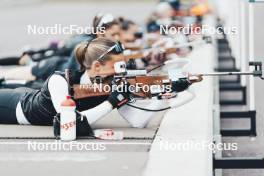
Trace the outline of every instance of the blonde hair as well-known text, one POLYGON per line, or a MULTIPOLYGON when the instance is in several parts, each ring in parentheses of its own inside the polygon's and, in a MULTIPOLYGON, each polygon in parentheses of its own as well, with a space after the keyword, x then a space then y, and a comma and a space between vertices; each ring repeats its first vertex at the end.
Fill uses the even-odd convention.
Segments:
MULTIPOLYGON (((75 49, 75 56, 80 66, 81 70, 87 69, 91 68, 92 63, 95 61, 104 53, 110 48, 115 45, 115 42, 103 37, 99 37, 89 42, 84 42, 78 45, 75 49)), ((106 57, 103 61, 100 60, 103 65, 104 61, 108 60, 109 58, 106 57)))

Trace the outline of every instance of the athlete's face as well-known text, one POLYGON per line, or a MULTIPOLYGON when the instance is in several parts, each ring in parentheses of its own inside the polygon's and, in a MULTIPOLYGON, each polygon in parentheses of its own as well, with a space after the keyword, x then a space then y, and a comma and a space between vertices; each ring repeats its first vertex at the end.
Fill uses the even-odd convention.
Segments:
POLYGON ((119 41, 120 39, 120 32, 121 30, 119 25, 114 25, 112 26, 106 30, 105 29, 105 33, 103 34, 98 34, 98 37, 105 37, 113 41, 119 41))
POLYGON ((138 32, 138 26, 136 25, 130 25, 128 30, 122 30, 121 33, 120 37, 121 37, 120 39, 122 43, 130 43, 135 41, 136 40, 135 33, 138 32))
POLYGON ((123 57, 122 57, 123 55, 121 54, 119 55, 110 55, 108 59, 103 62, 105 63, 102 63, 98 61, 94 61, 91 68, 89 72, 89 75, 93 77, 98 76, 111 76, 115 74, 115 70, 114 66, 117 61, 122 61, 123 57))

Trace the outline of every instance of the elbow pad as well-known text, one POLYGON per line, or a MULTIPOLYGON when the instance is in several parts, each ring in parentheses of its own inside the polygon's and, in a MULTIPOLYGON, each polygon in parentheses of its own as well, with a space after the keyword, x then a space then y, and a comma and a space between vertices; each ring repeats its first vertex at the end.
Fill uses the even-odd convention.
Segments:
POLYGON ((188 88, 191 84, 191 82, 186 78, 179 78, 179 80, 175 81, 172 82, 172 91, 175 92, 181 92, 187 89, 188 89, 188 88))

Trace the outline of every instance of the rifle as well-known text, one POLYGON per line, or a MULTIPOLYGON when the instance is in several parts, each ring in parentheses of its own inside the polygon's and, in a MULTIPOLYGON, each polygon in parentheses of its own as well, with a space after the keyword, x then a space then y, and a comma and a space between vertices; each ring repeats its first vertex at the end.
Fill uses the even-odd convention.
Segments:
MULTIPOLYGON (((146 75, 144 76, 135 76, 131 77, 121 76, 116 76, 115 75, 114 80, 119 80, 121 84, 124 83, 134 88, 132 92, 133 97, 142 98, 151 98, 157 96, 170 90, 173 85, 172 84, 176 81, 172 81, 167 75, 163 75, 153 76, 146 75)), ((103 96, 110 95, 112 89, 110 88, 110 84, 105 83, 95 84, 97 83, 90 85, 73 85, 74 97, 76 99, 86 98, 88 97, 103 96)))
POLYGON ((255 77, 259 77, 260 79, 264 80, 264 77, 262 75, 262 62, 249 62, 249 66, 253 66, 254 68, 254 70, 253 71, 237 72, 218 72, 206 73, 192 74, 195 75, 199 75, 204 77, 205 76, 225 76, 238 75, 242 76, 240 75, 251 75, 255 77))
MULTIPOLYGON (((162 75, 154 76, 144 75, 146 76, 132 76, 134 77, 118 76, 114 77, 114 79, 117 79, 126 84, 133 87, 134 88, 132 92, 130 93, 134 96, 132 97, 141 98, 148 98, 157 97, 161 98, 161 94, 169 92, 171 92, 173 85, 173 84, 177 82, 172 80, 166 75, 162 75)), ((74 98, 77 99, 92 97, 101 96, 105 96, 110 95, 112 89, 110 88, 110 84, 105 83, 95 84, 97 83, 90 85, 83 85, 77 84, 73 85, 74 98)), ((188 80, 192 83, 201 81, 192 79, 188 80)))
MULTIPOLYGON (((160 51, 165 53, 167 54, 171 54, 175 53, 181 48, 190 47, 201 44, 208 44, 212 43, 212 38, 209 36, 203 36, 203 39, 201 40, 189 42, 181 44, 174 45, 173 47, 166 48, 161 46, 160 51)), ((132 54, 126 55, 123 56, 123 60, 127 62, 132 59, 146 58, 153 50, 153 48, 149 48, 149 49, 142 50, 138 52, 132 54)), ((116 61, 120 61, 120 57, 119 59, 118 57, 116 61)))
MULTIPOLYGON (((164 86, 168 86, 171 88, 176 81, 171 80, 168 75, 155 75, 157 76, 143 75, 147 72, 140 70, 139 74, 127 74, 130 70, 126 70, 126 71, 118 75, 114 76, 114 80, 120 80, 125 83, 129 83, 129 85, 141 85, 141 88, 132 93, 135 97, 144 98, 151 98, 156 96, 160 96, 161 94, 167 92, 164 90, 164 86), (147 91, 142 88, 147 85, 149 88, 147 91)), ((178 79, 188 79, 192 83, 196 83, 202 81, 202 77, 207 76, 213 76, 236 75, 250 75, 261 78, 263 81, 262 72, 262 62, 250 62, 248 66, 254 66, 254 71, 238 72, 221 72, 205 73, 191 74, 183 78, 178 79)), ((74 90, 74 99, 78 99, 90 97, 110 95, 111 90, 105 88, 109 86, 109 83, 104 83, 101 80, 101 88, 95 87, 98 84, 88 85, 73 85, 72 89, 74 90), (103 91, 107 89, 109 91, 103 91)), ((124 68, 123 71, 126 69, 124 68)))
MULTIPOLYGON (((147 75, 147 70, 127 70, 124 61, 114 63, 114 67, 115 71, 114 73, 109 73, 106 75, 113 75, 113 81, 109 83, 109 80, 103 78, 102 75, 95 79, 95 83, 91 85, 82 85, 78 84, 72 85, 71 89, 73 90, 75 99, 79 99, 89 97, 102 96, 109 95, 112 89, 108 85, 127 84, 135 88, 132 93, 134 97, 145 98, 150 98, 161 94, 170 91, 173 86, 177 81, 170 79, 168 75, 147 75)), ((202 79, 202 77, 198 75, 195 77, 190 77, 190 80, 188 77, 182 78, 178 79, 188 79, 190 83, 200 82, 202 79)))

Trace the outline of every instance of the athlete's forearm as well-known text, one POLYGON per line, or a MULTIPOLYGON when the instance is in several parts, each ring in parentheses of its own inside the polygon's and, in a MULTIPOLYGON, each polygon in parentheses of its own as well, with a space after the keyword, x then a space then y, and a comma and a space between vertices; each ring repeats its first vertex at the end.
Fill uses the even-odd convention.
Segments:
POLYGON ((81 114, 86 116, 89 123, 92 124, 107 114, 111 112, 113 108, 111 104, 107 101, 105 101, 99 105, 95 107, 81 112, 81 114))

